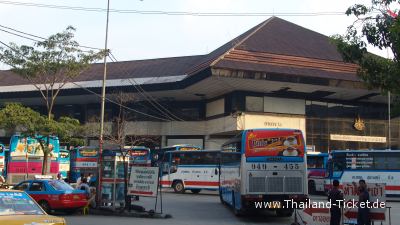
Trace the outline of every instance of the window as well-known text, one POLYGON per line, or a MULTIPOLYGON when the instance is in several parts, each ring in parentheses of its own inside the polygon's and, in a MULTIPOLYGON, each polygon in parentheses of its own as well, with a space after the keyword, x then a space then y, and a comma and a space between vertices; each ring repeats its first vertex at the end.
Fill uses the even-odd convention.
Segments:
POLYGON ((307 168, 310 168, 321 169, 325 168, 324 161, 324 157, 308 156, 307 161, 307 168))
POLYGON ((180 153, 178 157, 173 156, 172 159, 173 165, 175 160, 176 164, 187 165, 214 165, 219 164, 219 152, 202 152, 198 151, 200 152, 192 152, 180 153))
POLYGON ((20 190, 23 191, 27 190, 29 186, 29 182, 24 182, 20 184, 13 188, 16 190, 20 190))
POLYGON ((70 191, 74 190, 71 186, 63 181, 53 180, 52 180, 48 182, 50 185, 51 186, 56 190, 65 191, 70 191))
POLYGON ((240 163, 241 159, 241 153, 233 152, 222 152, 221 155, 221 164, 233 164, 240 163))
POLYGON ((44 186, 43 182, 32 182, 31 187, 30 185, 29 191, 44 191, 46 190, 44 186))
POLYGON ((264 110, 264 106, 263 99, 264 101, 263 97, 246 96, 246 111, 255 112, 263 112, 264 110))

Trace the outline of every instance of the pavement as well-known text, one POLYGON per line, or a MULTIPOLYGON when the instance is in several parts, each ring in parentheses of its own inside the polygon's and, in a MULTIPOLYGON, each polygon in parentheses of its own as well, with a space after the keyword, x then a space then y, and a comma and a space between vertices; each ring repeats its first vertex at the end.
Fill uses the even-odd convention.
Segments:
MULTIPOLYGON (((216 191, 203 191, 199 194, 193 194, 189 192, 186 194, 176 194, 171 191, 162 192, 163 214, 170 214, 173 218, 165 219, 139 218, 93 215, 88 215, 84 216, 80 215, 59 215, 65 217, 68 225, 130 225, 134 224, 153 225, 161 224, 166 225, 185 225, 189 224, 194 225, 236 225, 251 225, 256 224, 279 225, 289 225, 293 222, 293 218, 281 218, 277 217, 272 213, 265 213, 240 217, 236 217, 229 208, 220 203, 219 198, 216 191)), ((391 202, 387 205, 392 207, 391 211, 392 221, 400 221, 400 202, 391 202)), ((141 205, 148 210, 154 209, 155 205, 155 199, 149 198, 141 197, 137 205, 141 205)), ((316 201, 322 201, 327 198, 324 196, 311 196, 316 201)), ((157 212, 160 212, 160 198, 158 200, 157 212)), ((387 225, 390 223, 383 223, 383 225, 387 225)), ((396 223, 391 224, 396 225, 396 223)))

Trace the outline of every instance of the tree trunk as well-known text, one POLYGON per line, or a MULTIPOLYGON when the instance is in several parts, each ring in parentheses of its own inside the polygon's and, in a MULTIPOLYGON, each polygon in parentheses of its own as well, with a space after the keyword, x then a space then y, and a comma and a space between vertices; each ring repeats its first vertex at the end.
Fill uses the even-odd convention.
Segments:
POLYGON ((39 140, 40 145, 43 151, 43 155, 42 170, 42 175, 46 175, 48 170, 48 154, 47 149, 46 149, 44 144, 43 144, 42 140, 39 140))

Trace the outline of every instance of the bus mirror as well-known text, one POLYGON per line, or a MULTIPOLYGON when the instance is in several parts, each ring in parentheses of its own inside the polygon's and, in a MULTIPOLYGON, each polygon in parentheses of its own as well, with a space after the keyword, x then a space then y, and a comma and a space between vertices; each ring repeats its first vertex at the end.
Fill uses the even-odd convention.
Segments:
POLYGON ((218 175, 218 170, 219 169, 215 168, 215 175, 218 175))

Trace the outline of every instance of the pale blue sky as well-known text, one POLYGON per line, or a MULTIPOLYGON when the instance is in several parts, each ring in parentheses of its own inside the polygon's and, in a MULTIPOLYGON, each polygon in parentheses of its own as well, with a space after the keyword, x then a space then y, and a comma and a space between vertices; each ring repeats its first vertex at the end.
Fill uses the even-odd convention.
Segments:
MULTIPOLYGON (((130 60, 204 54, 211 51, 254 26, 270 17, 211 17, 189 16, 146 15, 115 13, 111 13, 109 29, 109 47, 118 60, 130 60)), ((345 16, 325 16, 291 17, 279 16, 282 13, 344 12, 348 6, 358 2, 367 2, 363 0, 336 0, 332 1, 320 0, 291 0, 281 1, 259 0, 126 0, 111 0, 111 8, 117 9, 171 11, 212 12, 249 13, 259 12, 266 13, 274 13, 278 16, 302 26, 326 35, 343 34, 347 26, 353 22, 354 18, 345 16)), ((104 48, 106 14, 102 12, 90 12, 20 6, 5 4, 0 0, 0 25, 11 27, 29 33, 45 37, 61 31, 69 25, 77 27, 76 39, 80 44, 100 48, 104 48)), ((107 0, 15 0, 12 2, 23 2, 97 8, 106 8, 107 0)), ((0 40, 7 43, 12 41, 18 44, 28 44, 32 42, 0 32, 0 40)))

